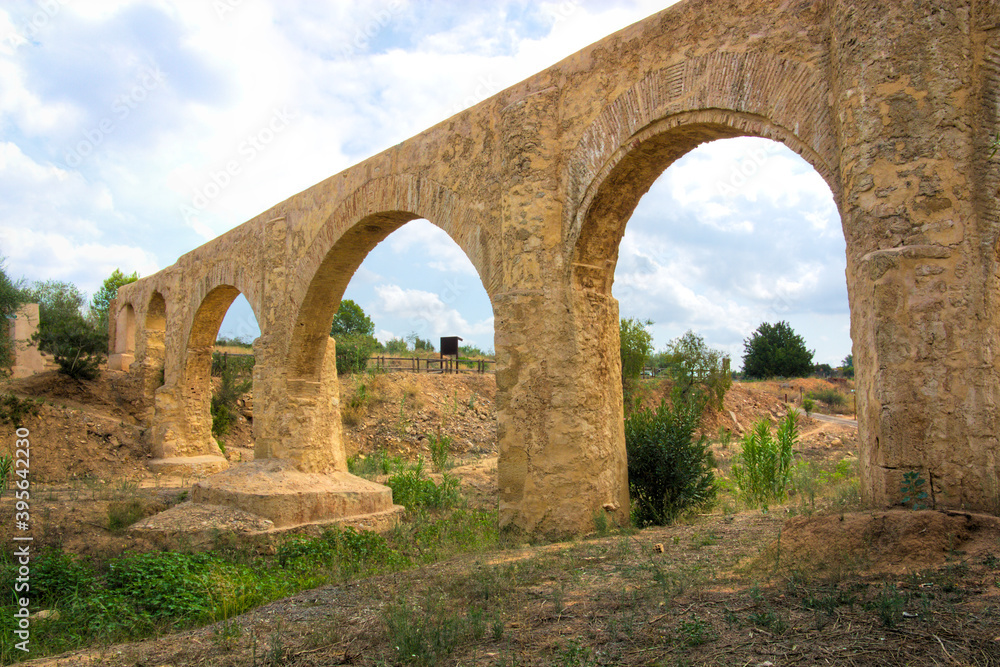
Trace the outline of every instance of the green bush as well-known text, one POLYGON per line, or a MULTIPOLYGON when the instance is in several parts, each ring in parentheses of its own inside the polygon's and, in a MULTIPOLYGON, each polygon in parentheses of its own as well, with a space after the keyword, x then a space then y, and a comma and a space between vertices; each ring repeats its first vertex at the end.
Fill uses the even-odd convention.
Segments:
MULTIPOLYGON (((15 316, 17 310, 24 301, 24 296, 23 284, 19 281, 13 281, 6 275, 5 259, 0 256, 0 322, 15 316)), ((14 362, 14 342, 10 339, 8 326, 0 326, 0 378, 8 376, 14 362)))
POLYGON ((846 404, 846 397, 835 389, 829 388, 816 391, 811 391, 807 393, 808 398, 822 402, 832 408, 842 406, 846 404))
POLYGON ((742 442, 742 449, 732 467, 732 473, 741 495, 751 507, 766 507, 770 501, 782 501, 786 496, 786 487, 790 477, 793 448, 797 441, 797 419, 795 411, 789 411, 778 427, 776 437, 772 435, 769 422, 766 418, 758 420, 751 431, 744 436, 742 442))
POLYGON ((3 395, 0 399, 0 422, 13 424, 16 427, 21 426, 26 418, 30 416, 37 416, 39 413, 37 404, 33 401, 29 399, 20 399, 15 395, 9 392, 3 395))
POLYGON ((237 367, 228 364, 223 366, 221 373, 221 381, 219 387, 211 397, 210 408, 212 419, 212 435, 221 436, 226 434, 237 416, 237 400, 252 388, 252 379, 240 379, 237 367))
POLYGON ((815 403, 814 399, 808 397, 803 400, 803 409, 808 417, 815 409, 815 403))
POLYGON ((449 436, 440 434, 432 434, 428 435, 429 445, 433 465, 436 471, 440 472, 444 472, 447 466, 451 447, 452 438, 449 436))
POLYGON ((130 554, 114 560, 109 564, 106 582, 109 589, 119 592, 132 600, 136 607, 154 618, 188 618, 192 620, 207 618, 213 607, 209 593, 209 574, 218 564, 212 555, 204 554, 185 554, 174 552, 130 554))
POLYGON ((703 338, 690 330, 684 335, 670 342, 664 351, 656 356, 657 367, 663 368, 675 387, 684 397, 704 391, 708 401, 717 411, 722 409, 725 394, 732 385, 732 375, 729 368, 729 360, 722 351, 708 347, 703 338))
POLYGON ((394 337, 387 341, 383 347, 383 351, 389 355, 406 353, 409 349, 406 340, 394 337))
POLYGON ((644 408, 635 411, 625 420, 625 435, 627 452, 629 484, 633 500, 633 516, 637 526, 664 525, 671 522, 686 510, 710 503, 715 495, 713 470, 714 462, 705 437, 696 437, 704 404, 701 399, 683 400, 677 391, 672 405, 662 401, 656 411, 644 408))
POLYGON ((455 506, 460 501, 459 484, 457 478, 445 474, 440 485, 423 476, 423 460, 419 458, 417 464, 408 470, 390 476, 384 484, 392 489, 394 503, 402 505, 409 510, 421 508, 440 509, 446 509, 455 506))
POLYGON ((336 571, 341 577, 354 576, 367 576, 382 571, 399 569, 409 564, 407 559, 389 546, 383 537, 374 532, 358 531, 351 527, 326 529, 319 537, 301 536, 291 537, 279 546, 276 553, 279 564, 283 567, 301 567, 309 569, 319 566, 336 571))
POLYGON ((336 353, 337 373, 342 375, 365 372, 368 360, 378 348, 378 342, 374 337, 367 335, 346 335, 336 339, 336 353))
POLYGON ((50 322, 44 327, 40 326, 34 340, 40 349, 52 353, 61 373, 78 380, 93 380, 99 376, 99 366, 106 354, 108 345, 107 332, 98 330, 95 326, 78 314, 73 315, 50 322))
POLYGON ((776 324, 762 323, 752 335, 744 341, 743 371, 747 378, 762 379, 773 377, 805 377, 813 371, 812 359, 814 352, 808 350, 802 337, 795 333, 787 322, 781 321, 776 324))
MULTIPOLYGON (((222 375, 224 369, 229 368, 238 375, 245 376, 251 376, 255 365, 255 357, 251 354, 232 354, 213 351, 211 373, 214 376, 218 377, 222 375)), ((223 344, 217 341, 217 345, 223 344)))

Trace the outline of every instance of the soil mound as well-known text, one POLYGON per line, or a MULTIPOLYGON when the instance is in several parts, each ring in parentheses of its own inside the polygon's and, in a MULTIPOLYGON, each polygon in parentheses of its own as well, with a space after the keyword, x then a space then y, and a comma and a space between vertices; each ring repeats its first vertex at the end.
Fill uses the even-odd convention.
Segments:
POLYGON ((1000 537, 1000 518, 979 514, 929 510, 913 511, 899 509, 887 511, 791 518, 786 521, 779 537, 758 560, 758 566, 774 565, 834 575, 848 567, 867 574, 910 573, 940 568, 950 561, 980 559, 995 549, 1000 537))

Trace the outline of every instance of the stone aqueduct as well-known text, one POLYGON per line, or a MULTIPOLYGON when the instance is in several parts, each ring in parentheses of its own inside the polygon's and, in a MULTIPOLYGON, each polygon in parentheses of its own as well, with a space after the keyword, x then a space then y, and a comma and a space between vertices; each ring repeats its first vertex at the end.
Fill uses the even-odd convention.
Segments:
POLYGON ((847 278, 856 369, 863 491, 876 504, 897 501, 902 474, 913 469, 931 481, 937 506, 1000 510, 997 409, 1000 396, 1000 279, 997 253, 1000 173, 989 146, 1000 128, 1000 4, 992 0, 931 0, 887 3, 882 0, 688 0, 623 30, 473 107, 304 191, 179 259, 176 264, 119 290, 112 320, 112 363, 127 366, 144 383, 155 455, 160 465, 225 466, 209 433, 209 356, 225 311, 240 291, 249 300, 263 333, 256 342, 254 438, 257 458, 309 473, 346 475, 330 324, 346 286, 369 250, 411 219, 425 218, 445 230, 473 262, 494 307, 497 360, 500 523, 532 533, 571 534, 590 529, 595 510, 626 518, 628 498, 618 354, 618 306, 611 292, 619 242, 636 202, 668 165, 701 142, 747 134, 778 140, 804 157, 828 182, 840 210, 847 247, 847 278))

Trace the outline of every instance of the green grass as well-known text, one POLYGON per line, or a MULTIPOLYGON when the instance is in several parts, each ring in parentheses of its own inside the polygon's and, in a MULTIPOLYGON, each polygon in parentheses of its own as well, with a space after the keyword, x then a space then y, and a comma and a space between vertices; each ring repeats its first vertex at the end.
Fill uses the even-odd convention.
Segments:
MULTIPOLYGON (((132 641, 224 620, 271 601, 326 584, 406 569, 460 553, 491 550, 498 545, 497 512, 461 510, 432 512, 424 508, 386 537, 349 528, 331 528, 316 536, 291 535, 276 546, 274 555, 262 556, 248 548, 218 549, 209 553, 154 552, 138 554, 128 553, 104 561, 83 559, 53 548, 38 554, 31 560, 31 613, 42 609, 57 610, 60 614, 32 621, 30 654, 16 649, 15 601, 9 596, 0 607, 0 663, 4 664, 85 647, 132 641)), ((0 590, 14 591, 18 565, 8 552, 0 557, 0 590)))

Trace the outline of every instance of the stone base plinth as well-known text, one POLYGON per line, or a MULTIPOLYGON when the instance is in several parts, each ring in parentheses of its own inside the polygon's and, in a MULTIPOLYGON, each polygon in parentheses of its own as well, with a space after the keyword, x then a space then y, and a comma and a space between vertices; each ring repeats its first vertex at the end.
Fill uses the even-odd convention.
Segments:
POLYGON ((175 548, 179 543, 194 549, 212 548, 235 537, 243 544, 273 544, 289 533, 317 535, 328 526, 352 527, 361 530, 384 532, 396 526, 405 508, 395 505, 388 510, 372 514, 358 515, 299 525, 276 528, 272 521, 251 513, 225 506, 201 504, 187 501, 155 515, 141 520, 129 528, 129 534, 159 544, 164 548, 175 548))
POLYGON ((216 474, 229 468, 229 462, 222 456, 205 455, 193 457, 172 457, 153 459, 148 462, 147 466, 152 472, 165 475, 203 477, 216 474))
POLYGON ((113 370, 128 371, 130 366, 135 360, 134 354, 129 353, 118 353, 108 355, 107 366, 108 370, 113 370))
POLYGON ((344 472, 337 472, 326 474, 301 472, 291 462, 277 459, 266 459, 237 465, 222 473, 213 476, 194 485, 191 492, 191 500, 196 503, 224 506, 237 509, 269 520, 276 529, 305 524, 325 522, 337 522, 354 517, 392 513, 403 510, 393 505, 391 489, 344 472))

